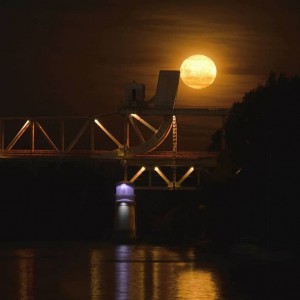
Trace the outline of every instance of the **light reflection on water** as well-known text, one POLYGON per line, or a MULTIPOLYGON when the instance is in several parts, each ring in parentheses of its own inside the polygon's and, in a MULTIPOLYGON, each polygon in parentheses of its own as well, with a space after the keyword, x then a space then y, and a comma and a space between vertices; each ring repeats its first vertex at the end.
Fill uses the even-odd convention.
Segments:
POLYGON ((170 248, 138 245, 118 246, 80 243, 50 244, 45 243, 31 248, 11 246, 0 247, 0 300, 128 300, 140 300, 144 299, 155 300, 165 299, 186 300, 198 299, 213 300, 270 299, 299 299, 298 279, 299 275, 299 268, 292 262, 274 263, 270 264, 239 260, 228 261, 228 257, 209 256, 205 259, 192 248, 170 248))
POLYGON ((80 300, 120 300, 151 299, 155 300, 164 299, 200 299, 213 300, 218 299, 219 290, 213 269, 204 268, 197 262, 192 249, 187 249, 146 246, 124 245, 114 246, 110 245, 102 246, 91 246, 79 244, 66 246, 50 246, 45 245, 29 249, 21 248, 0 250, 0 299, 19 300, 65 300, 69 299, 80 300))
POLYGON ((19 299, 22 300, 33 300, 34 298, 34 251, 31 249, 21 249, 16 251, 16 254, 18 258, 18 262, 19 268, 18 272, 19 278, 19 299))
POLYGON ((182 257, 165 248, 159 247, 138 247, 125 245, 115 246, 114 256, 110 258, 114 266, 113 277, 111 271, 107 272, 107 267, 112 265, 107 263, 101 250, 90 250, 91 288, 91 300, 108 299, 124 300, 129 299, 199 299, 214 300, 218 299, 218 289, 214 279, 214 274, 210 271, 205 271, 197 270, 194 264, 192 254, 187 252, 182 253, 182 257))
POLYGON ((101 252, 96 250, 92 250, 90 253, 90 266, 91 286, 91 300, 100 300, 101 298, 101 289, 102 291, 101 284, 101 257, 101 252))
POLYGON ((211 272, 194 270, 187 270, 179 275, 177 280, 178 294, 178 299, 186 299, 188 294, 188 299, 202 299, 213 300, 218 299, 218 292, 217 287, 211 272))
MULTIPOLYGON (((120 300, 126 300, 131 291, 129 290, 131 281, 135 280, 135 278, 131 278, 130 266, 129 247, 125 245, 120 245, 122 246, 117 246, 115 250, 115 257, 117 261, 115 264, 115 280, 116 284, 115 289, 115 299, 120 300)), ((139 274, 135 274, 135 276, 137 275, 139 274)))

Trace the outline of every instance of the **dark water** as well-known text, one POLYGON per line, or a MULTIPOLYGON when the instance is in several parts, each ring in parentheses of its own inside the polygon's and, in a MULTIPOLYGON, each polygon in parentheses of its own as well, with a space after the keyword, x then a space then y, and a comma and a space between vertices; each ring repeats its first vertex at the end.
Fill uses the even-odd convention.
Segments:
POLYGON ((192 248, 146 246, 142 245, 120 245, 116 246, 108 245, 81 243, 55 244, 44 243, 33 246, 2 246, 0 250, 0 300, 28 300, 39 299, 44 300, 75 299, 86 300, 115 299, 119 300, 152 299, 205 299, 209 300, 224 299, 299 299, 298 281, 294 265, 289 263, 276 263, 256 262, 245 260, 236 260, 225 256, 202 254, 192 248))

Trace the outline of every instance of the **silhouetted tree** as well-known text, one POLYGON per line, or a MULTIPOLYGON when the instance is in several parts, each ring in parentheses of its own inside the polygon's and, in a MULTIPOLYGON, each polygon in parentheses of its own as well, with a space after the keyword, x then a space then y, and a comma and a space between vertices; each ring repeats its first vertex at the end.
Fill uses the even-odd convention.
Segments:
POLYGON ((243 101, 233 105, 225 126, 226 132, 226 141, 227 149, 233 164, 238 168, 242 167, 246 164, 249 164, 249 159, 254 157, 259 160, 261 166, 261 157, 266 162, 266 156, 275 151, 286 151, 295 145, 297 134, 296 130, 299 113, 300 89, 300 80, 298 76, 290 77, 281 74, 277 76, 275 73, 271 73, 268 78, 264 86, 259 86, 255 89, 245 94, 243 101))
POLYGON ((266 81, 265 85, 261 85, 245 94, 241 102, 233 104, 225 126, 226 151, 231 161, 234 170, 239 178, 236 188, 237 198, 244 203, 244 213, 248 212, 248 217, 243 218, 245 224, 253 223, 251 230, 259 234, 263 225, 272 229, 266 232, 273 245, 287 246, 296 245, 296 208, 298 191, 296 191, 297 181, 298 142, 299 136, 298 127, 300 108, 300 78, 296 76, 289 77, 282 74, 278 75, 271 73, 266 81))
POLYGON ((222 150, 222 146, 223 130, 221 129, 219 129, 215 131, 211 137, 211 143, 208 148, 208 151, 215 152, 220 151, 222 150))

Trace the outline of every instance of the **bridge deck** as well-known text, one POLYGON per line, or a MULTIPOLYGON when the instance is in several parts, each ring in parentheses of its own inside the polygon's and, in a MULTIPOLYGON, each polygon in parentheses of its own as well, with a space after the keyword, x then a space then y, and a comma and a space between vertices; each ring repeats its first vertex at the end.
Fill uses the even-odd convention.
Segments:
POLYGON ((26 159, 49 160, 61 159, 70 160, 93 160, 114 161, 118 160, 125 161, 128 166, 139 166, 143 165, 152 166, 159 164, 159 165, 172 166, 172 165, 181 166, 197 165, 214 166, 218 153, 212 152, 180 151, 175 154, 171 151, 165 151, 149 153, 150 154, 121 156, 116 159, 110 158, 110 151, 106 151, 98 150, 94 151, 86 150, 75 150, 65 153, 52 150, 11 150, 7 153, 4 151, 0 151, 0 159, 26 159))

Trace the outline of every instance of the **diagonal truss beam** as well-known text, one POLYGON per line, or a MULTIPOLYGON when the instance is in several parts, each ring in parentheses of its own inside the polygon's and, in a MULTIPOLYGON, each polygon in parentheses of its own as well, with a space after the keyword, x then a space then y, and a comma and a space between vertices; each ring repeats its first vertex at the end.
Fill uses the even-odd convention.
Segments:
POLYGON ((158 131, 156 128, 155 128, 150 124, 146 121, 136 114, 132 114, 129 116, 131 116, 140 122, 144 125, 149 129, 155 133, 158 131))
POLYGON ((94 121, 105 134, 120 148, 121 148, 124 146, 110 133, 98 119, 95 119, 94 121))
POLYGON ((138 171, 130 180, 131 183, 135 183, 134 182, 146 169, 143 165, 138 171))
POLYGON ((172 187, 173 185, 173 184, 166 176, 159 168, 159 167, 156 166, 154 169, 165 182, 167 183, 168 187, 172 187))
POLYGON ((176 187, 180 187, 181 185, 188 177, 194 170, 194 167, 190 167, 186 173, 182 176, 180 180, 179 180, 175 183, 176 187))
POLYGON ((51 139, 45 130, 38 121, 33 122, 37 125, 37 126, 48 142, 53 148, 56 152, 60 152, 60 151, 53 141, 51 139))
MULTIPOLYGON (((194 167, 192 166, 188 169, 186 173, 179 179, 181 180, 176 181, 176 177, 173 176, 173 180, 169 180, 165 174, 160 170, 158 166, 157 165, 154 169, 158 174, 167 184, 168 188, 173 188, 173 189, 177 188, 181 188, 182 183, 187 179, 194 170, 194 167)), ((136 173, 138 174, 140 171, 136 173)), ((138 177, 140 175, 139 173, 138 177)), ((173 166, 172 168, 174 168, 173 166)))
POLYGON ((142 143, 146 142, 145 141, 145 140, 142 134, 132 116, 133 115, 129 115, 129 120, 137 136, 142 143))
POLYGON ((69 145, 66 150, 66 152, 67 152, 71 151, 76 144, 79 140, 81 136, 82 136, 89 126, 91 121, 89 120, 87 120, 80 129, 76 136, 74 138, 69 145))
POLYGON ((25 132, 30 125, 31 125, 31 121, 29 120, 27 120, 24 125, 23 125, 19 131, 12 140, 6 148, 5 150, 8 151, 10 151, 21 137, 25 132))

